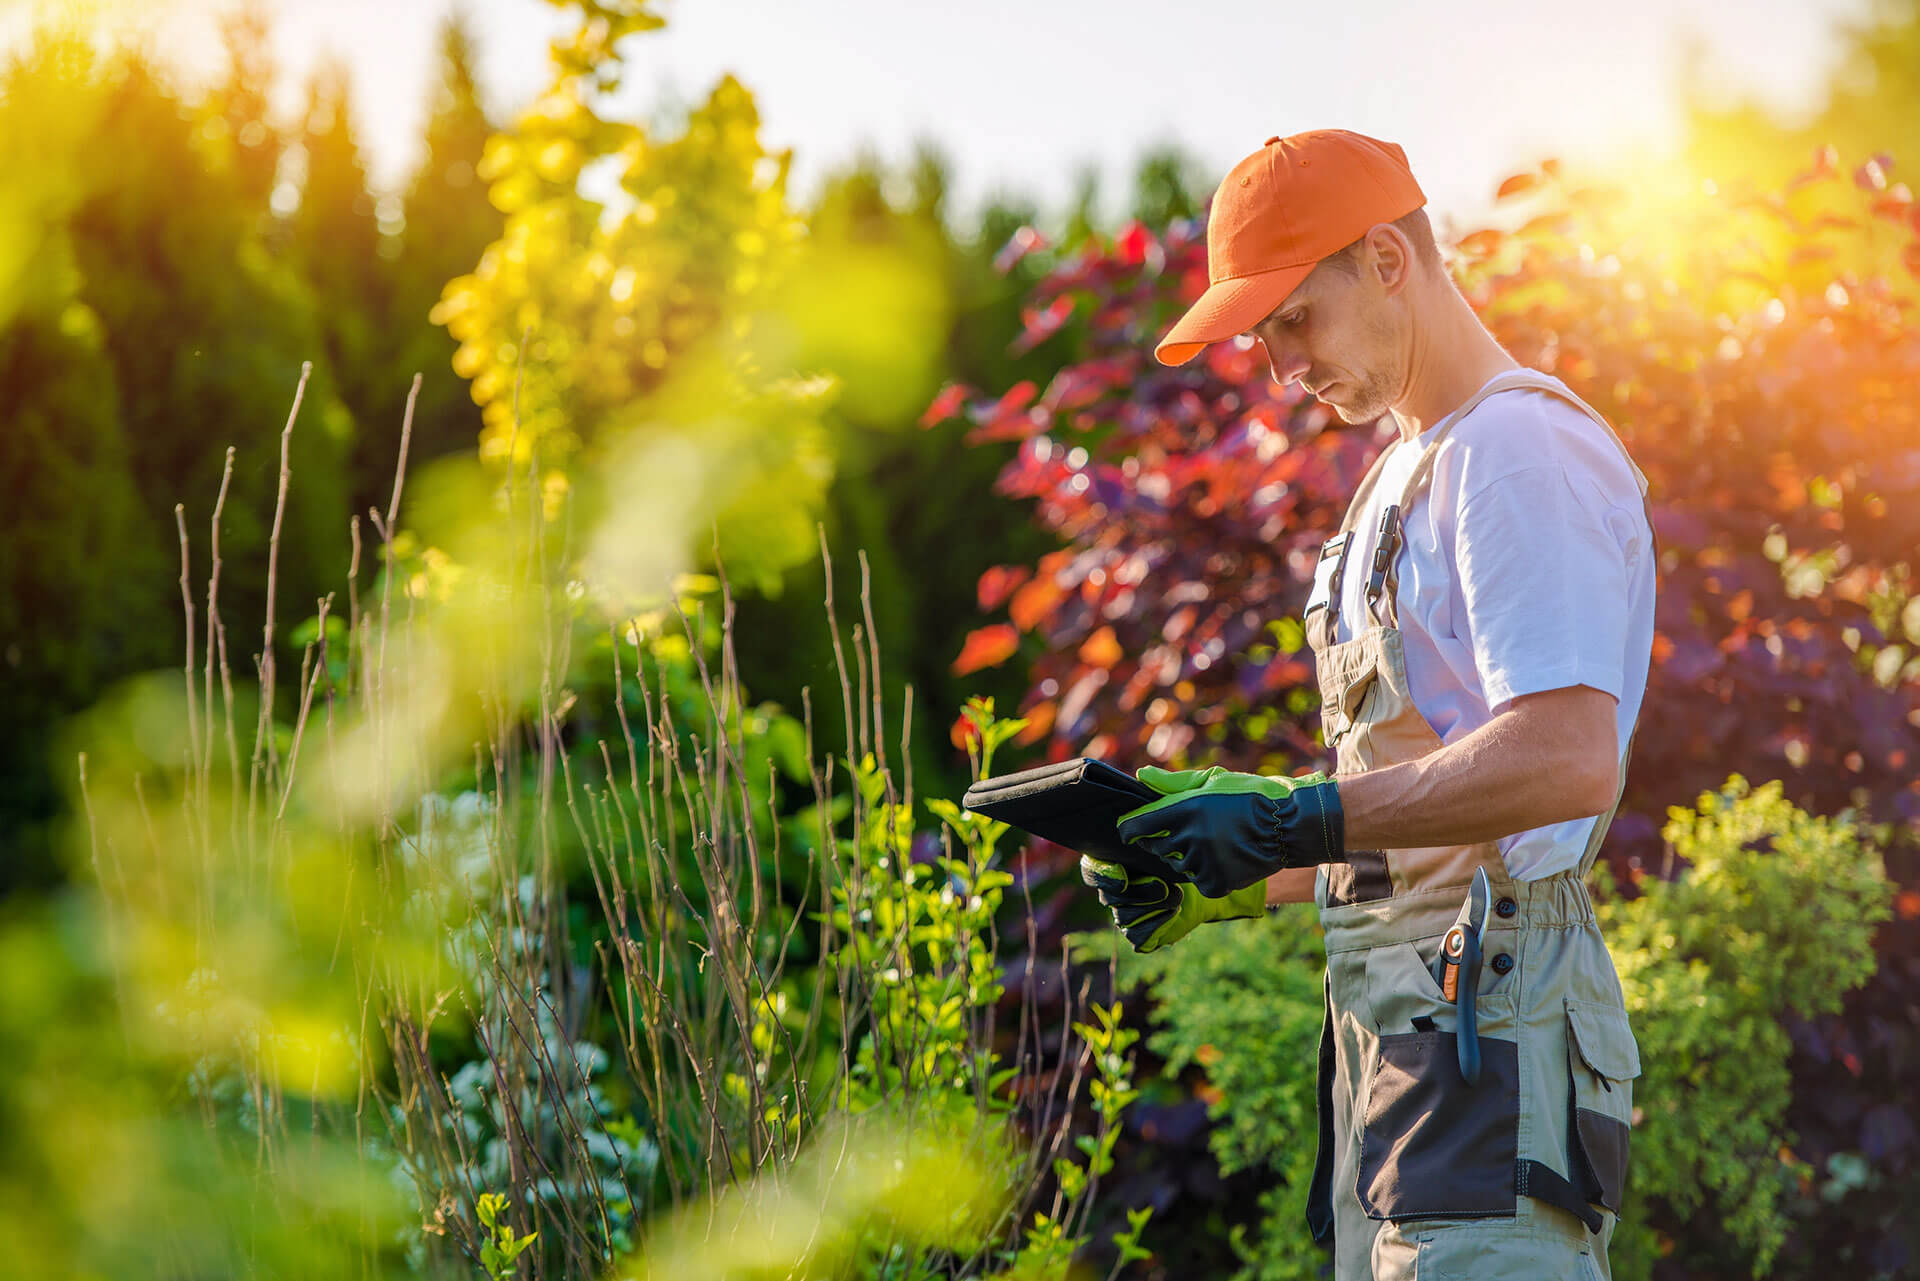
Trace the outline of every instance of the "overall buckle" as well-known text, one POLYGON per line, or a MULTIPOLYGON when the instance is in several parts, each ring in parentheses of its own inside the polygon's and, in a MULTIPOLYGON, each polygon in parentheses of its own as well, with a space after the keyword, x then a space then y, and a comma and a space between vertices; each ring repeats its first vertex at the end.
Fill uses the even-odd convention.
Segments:
POLYGON ((1390 566, 1398 549, 1400 533, 1400 508, 1398 504, 1388 504, 1381 514, 1365 594, 1369 609, 1378 615, 1374 608, 1383 590, 1390 566))
POLYGON ((1324 541, 1321 547, 1314 571, 1313 582, 1303 620, 1316 609, 1326 608, 1329 634, 1339 614, 1342 577, 1348 554, 1353 541, 1352 531, 1346 531, 1324 541))

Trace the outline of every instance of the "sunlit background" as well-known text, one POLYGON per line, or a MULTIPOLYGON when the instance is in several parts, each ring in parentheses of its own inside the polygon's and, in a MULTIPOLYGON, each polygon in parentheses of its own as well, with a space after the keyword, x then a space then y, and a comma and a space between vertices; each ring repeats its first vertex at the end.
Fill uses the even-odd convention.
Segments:
MULTIPOLYGON (((1240 0, 1177 4, 1137 0, 1002 0, 951 7, 863 0, 667 0, 668 32, 634 49, 620 109, 640 113, 691 100, 727 70, 756 88, 771 145, 796 147, 796 190, 803 195, 865 146, 901 163, 917 138, 933 138, 953 156, 955 204, 970 213, 995 189, 1026 191, 1051 208, 1065 205, 1093 173, 1103 213, 1117 213, 1137 155, 1149 144, 1177 143, 1216 176, 1271 134, 1340 126, 1400 142, 1438 213, 1471 223, 1485 216, 1498 178, 1545 153, 1596 163, 1673 151, 1689 89, 1714 106, 1747 98, 1796 123, 1815 113, 1843 52, 1838 25, 1866 19, 1872 0, 1620 0, 1606 5, 1376 0, 1317 5, 1240 0)), ((277 0, 270 48, 283 74, 273 94, 282 113, 300 109, 301 87, 324 58, 342 58, 354 74, 356 127, 376 183, 392 187, 417 163, 438 22, 457 8, 471 16, 489 104, 510 115, 544 86, 545 44, 567 20, 543 0, 277 0)), ((216 17, 234 6, 224 0, 103 1, 116 36, 146 39, 182 75, 205 83, 222 64, 216 17)), ((28 28, 34 0, 15 0, 6 43, 28 28)))

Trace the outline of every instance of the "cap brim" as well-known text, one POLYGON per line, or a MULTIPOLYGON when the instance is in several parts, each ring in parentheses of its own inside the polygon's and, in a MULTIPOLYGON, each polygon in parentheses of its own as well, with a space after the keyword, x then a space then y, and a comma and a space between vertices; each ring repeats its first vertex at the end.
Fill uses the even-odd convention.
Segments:
POLYGON ((1155 348, 1156 359, 1168 366, 1182 365, 1210 343, 1238 336, 1260 321, 1282 302, 1318 264, 1312 261, 1213 283, 1162 338, 1155 348))

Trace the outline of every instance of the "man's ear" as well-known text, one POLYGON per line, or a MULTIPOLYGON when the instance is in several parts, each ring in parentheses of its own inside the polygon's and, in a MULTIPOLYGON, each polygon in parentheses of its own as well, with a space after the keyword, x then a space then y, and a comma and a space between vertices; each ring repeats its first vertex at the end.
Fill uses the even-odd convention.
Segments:
POLYGON ((1388 295, 1392 295, 1406 288, 1411 281, 1416 261, 1414 247, 1405 234, 1391 223, 1380 223, 1370 229, 1366 238, 1365 264, 1388 295))

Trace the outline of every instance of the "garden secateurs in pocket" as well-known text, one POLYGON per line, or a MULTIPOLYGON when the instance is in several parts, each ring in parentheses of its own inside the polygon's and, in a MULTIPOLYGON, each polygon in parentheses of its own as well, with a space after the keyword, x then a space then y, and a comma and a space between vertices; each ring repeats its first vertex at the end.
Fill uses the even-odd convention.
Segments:
POLYGON ((1469 1086, 1479 1083, 1481 1063, 1476 1004, 1484 941, 1491 904, 1491 886, 1484 867, 1476 869, 1468 893, 1455 922, 1443 938, 1440 954, 1430 966, 1444 997, 1455 1004, 1457 1056, 1463 1078, 1469 1086))

